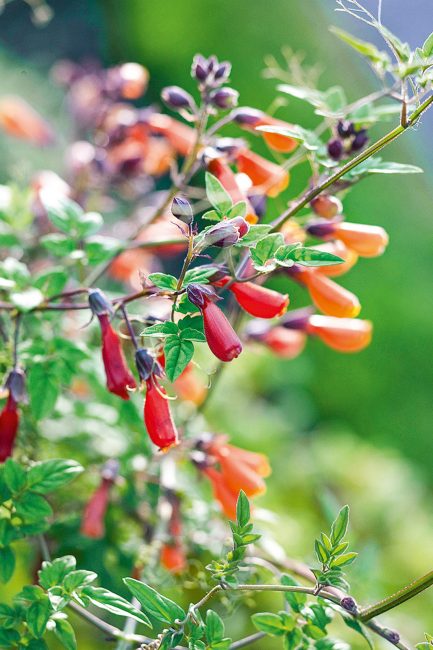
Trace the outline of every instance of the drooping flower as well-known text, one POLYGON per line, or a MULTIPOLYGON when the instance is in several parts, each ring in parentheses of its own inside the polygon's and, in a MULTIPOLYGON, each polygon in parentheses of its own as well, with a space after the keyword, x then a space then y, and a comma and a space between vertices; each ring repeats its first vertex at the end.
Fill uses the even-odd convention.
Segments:
POLYGON ((259 342, 273 352, 276 356, 286 359, 294 359, 303 351, 306 341, 306 336, 304 332, 286 328, 279 325, 272 327, 267 326, 263 327, 263 323, 259 321, 253 321, 248 324, 247 335, 249 339, 259 342))
POLYGON ((240 340, 224 313, 215 303, 218 297, 213 289, 205 285, 191 284, 187 288, 187 295, 189 300, 200 309, 204 322, 204 331, 208 345, 215 356, 222 361, 228 362, 239 356, 242 350, 242 345, 240 340))
POLYGON ((285 169, 261 156, 248 150, 244 149, 237 154, 236 159, 237 167, 239 171, 246 174, 251 179, 253 186, 261 192, 271 197, 275 197, 287 188, 289 181, 289 174, 285 169))
POLYGON ((203 238, 203 247, 212 246, 223 248, 232 246, 238 242, 244 235, 248 233, 250 227, 247 221, 241 217, 235 217, 230 219, 223 219, 208 230, 206 232, 203 238))
POLYGON ((258 130, 255 129, 260 126, 266 126, 285 127, 291 129, 293 125, 274 117, 270 116, 259 110, 248 107, 243 107, 238 109, 234 113, 234 121, 244 129, 257 134, 262 135, 265 141, 271 149, 284 153, 290 153, 298 147, 299 142, 289 135, 285 135, 281 133, 275 133, 258 130))
POLYGON ((169 448, 178 444, 178 432, 170 411, 169 404, 165 389, 158 382, 158 377, 162 376, 163 371, 157 360, 145 348, 141 348, 136 351, 136 364, 139 375, 141 379, 146 385, 146 395, 144 405, 144 421, 149 436, 152 442, 162 451, 168 451, 169 448))
POLYGON ((54 134, 51 128, 39 114, 25 101, 21 98, 16 96, 3 96, 0 100, 0 127, 9 135, 26 140, 38 146, 45 146, 53 143, 54 139, 54 134))
POLYGON ((366 347, 370 344, 372 336, 372 322, 365 320, 347 318, 340 318, 318 315, 314 315, 310 317, 307 328, 307 332, 311 335, 317 336, 330 347, 341 352, 358 352, 366 347))
POLYGON ((6 403, 0 413, 0 462, 3 462, 12 455, 19 424, 19 420, 18 403, 25 399, 25 383, 24 374, 21 369, 17 368, 9 373, 5 382, 4 387, 5 391, 9 391, 6 403))
POLYGON ((198 443, 198 448, 204 455, 204 460, 197 462, 198 467, 207 477, 211 483, 214 496, 219 503, 224 513, 231 519, 236 519, 236 502, 241 489, 250 497, 257 496, 263 493, 266 487, 263 479, 269 475, 271 471, 267 457, 262 454, 247 451, 227 443, 227 436, 213 436, 205 435, 198 443))
POLYGON ((167 528, 168 538, 162 545, 160 558, 162 564, 166 570, 174 574, 182 573, 185 570, 187 562, 184 546, 182 542, 182 521, 180 507, 180 501, 176 494, 170 493, 167 497, 171 510, 167 528))
POLYGON ((185 156, 189 154, 195 143, 196 138, 196 134, 194 129, 166 115, 154 113, 149 117, 149 125, 152 131, 164 135, 180 156, 185 156))
POLYGON ((310 204, 315 213, 319 216, 326 219, 332 219, 341 214, 343 209, 342 203, 337 197, 330 195, 322 193, 313 199, 310 204))
POLYGON ((388 235, 382 227, 370 225, 338 221, 332 221, 316 222, 310 223, 307 227, 307 232, 312 235, 326 240, 333 239, 337 239, 343 242, 347 247, 353 249, 360 257, 375 257, 381 255, 385 250, 389 240, 388 235))
POLYGON ((89 293, 89 304, 93 314, 97 316, 100 324, 102 337, 102 355, 107 381, 107 387, 109 391, 125 400, 129 400, 129 390, 136 387, 136 383, 134 378, 127 366, 125 358, 122 349, 120 340, 110 323, 110 315, 112 312, 112 306, 102 292, 96 289, 89 293))
POLYGON ((315 268, 306 268, 296 264, 286 270, 287 274, 301 284, 306 286, 315 305, 324 313, 331 316, 353 318, 359 314, 361 307, 358 299, 353 293, 342 287, 324 275, 315 268))
MULTIPOLYGON (((258 318, 263 318, 268 319, 277 317, 284 314, 289 304, 289 298, 287 294, 282 294, 273 290, 251 282, 234 282, 229 287, 229 291, 231 291, 239 304, 247 313, 258 318)), ((225 277, 217 283, 222 287, 229 282, 231 278, 225 277)))
POLYGON ((95 539, 100 539, 104 537, 105 533, 105 517, 109 501, 111 489, 115 482, 118 472, 118 462, 114 460, 109 460, 104 466, 101 473, 101 483, 91 497, 85 507, 81 525, 81 532, 84 536, 95 539))

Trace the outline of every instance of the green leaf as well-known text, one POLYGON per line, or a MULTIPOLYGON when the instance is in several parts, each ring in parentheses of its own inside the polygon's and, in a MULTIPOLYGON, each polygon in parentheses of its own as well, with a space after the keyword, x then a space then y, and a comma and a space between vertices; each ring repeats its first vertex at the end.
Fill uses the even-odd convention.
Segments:
POLYGON ((427 38, 424 42, 422 48, 423 55, 426 57, 432 56, 433 54, 433 31, 427 38))
POLYGON ((374 163, 369 165, 368 172, 370 174, 406 174, 423 173, 423 169, 419 167, 414 165, 383 161, 376 159, 374 163))
POLYGON ((194 346, 191 341, 174 335, 171 335, 166 338, 164 346, 165 366, 165 371, 168 379, 172 382, 178 378, 194 355, 194 346))
POLYGON ((4 629, 13 628, 17 621, 18 617, 14 609, 8 605, 0 603, 0 629, 4 629))
POLYGON ((125 249, 125 245, 121 243, 116 239, 112 237, 102 236, 95 236, 87 239, 84 245, 84 249, 89 265, 95 265, 101 263, 109 259, 118 253, 125 249))
POLYGON ((251 249, 251 256, 253 264, 256 270, 264 272, 274 270, 276 266, 274 259, 276 253, 279 248, 284 245, 284 241, 283 237, 279 232, 274 234, 269 234, 258 242, 255 247, 251 249))
POLYGON ((94 234, 99 231, 103 224, 103 219, 100 213, 94 212, 88 212, 81 215, 76 226, 77 235, 82 238, 84 238, 94 234))
POLYGON ((71 460, 55 459, 35 463, 28 471, 27 480, 29 488, 38 493, 44 494, 54 490, 70 482, 83 471, 83 467, 78 462, 71 460))
POLYGON ((153 273, 148 276, 149 281, 159 288, 165 290, 173 290, 173 291, 177 289, 177 284, 178 280, 172 275, 161 273, 153 273))
POLYGON ((74 570, 67 574, 63 582, 63 586, 65 590, 69 593, 71 593, 79 587, 83 587, 88 585, 95 581, 97 577, 97 574, 91 571, 83 570, 74 570))
POLYGON ((320 563, 325 564, 329 558, 329 554, 325 547, 324 546, 320 541, 316 539, 315 542, 315 551, 317 558, 320 563))
POLYGON ((32 414, 37 421, 48 416, 51 414, 55 406, 59 392, 59 381, 52 365, 37 363, 30 367, 28 375, 28 387, 32 414))
POLYGON ((68 274, 62 267, 55 267, 39 274, 34 282, 34 286, 42 291, 43 295, 48 297, 60 293, 64 288, 68 280, 68 274))
POLYGON ((308 151, 317 151, 322 145, 320 138, 312 131, 303 128, 297 125, 291 126, 282 126, 264 125, 257 127, 257 130, 269 133, 272 133, 284 136, 288 136, 302 144, 308 151))
POLYGON ((265 237, 269 232, 272 226, 265 224, 259 224, 255 225, 251 225, 249 230, 247 234, 243 236, 239 242, 235 246, 239 248, 249 246, 256 243, 265 237))
POLYGON ((26 613, 26 621, 30 632, 34 637, 39 638, 43 636, 49 619, 52 612, 52 608, 48 596, 31 604, 26 613))
POLYGON ((187 328, 181 331, 181 335, 182 339, 184 339, 192 341, 202 342, 206 342, 206 338, 203 332, 195 329, 189 328, 187 328))
POLYGON ((309 266, 314 267, 331 265, 343 263, 343 259, 337 256, 327 252, 312 248, 295 247, 290 254, 291 259, 304 266, 309 266))
POLYGON ((232 201, 230 196, 226 191, 220 182, 215 176, 208 172, 206 172, 205 176, 206 192, 209 203, 219 212, 225 216, 232 206, 232 201))
POLYGON ((369 635, 364 627, 357 620, 350 616, 343 615, 342 617, 344 622, 346 626, 355 631, 359 634, 364 637, 368 644, 371 650, 374 650, 374 645, 369 635))
POLYGON ((118 595, 101 587, 87 586, 82 590, 82 594, 86 596, 95 606, 106 610, 114 614, 125 617, 131 617, 138 621, 143 623, 148 626, 153 627, 145 613, 135 608, 130 602, 118 595))
POLYGON ((54 233, 43 236, 40 240, 40 243, 51 253, 56 256, 61 257, 65 257, 74 251, 76 247, 75 243, 73 239, 64 235, 54 233))
POLYGON ((10 546, 6 546, 0 549, 0 581, 4 583, 8 582, 12 576, 14 572, 15 566, 15 556, 13 551, 10 546))
POLYGON ((193 283, 197 283, 206 284, 208 280, 218 269, 218 267, 208 267, 204 268, 200 267, 196 267, 187 271, 183 283, 183 287, 189 284, 193 283))
POLYGON ((215 643, 222 640, 224 638, 225 628, 223 621, 219 615, 213 610, 208 610, 206 614, 206 637, 208 644, 214 647, 215 643))
POLYGON ((245 217, 247 210, 247 205, 245 201, 240 201, 236 203, 228 210, 228 211, 226 215, 228 219, 229 218, 241 217, 245 217))
POLYGON ((345 505, 340 511, 332 525, 331 530, 331 540, 334 545, 338 544, 344 537, 347 531, 349 520, 349 506, 345 505))
POLYGON ((236 510, 236 517, 237 523, 239 527, 244 527, 249 523, 250 517, 250 506, 249 501, 244 491, 240 490, 237 501, 236 510))
POLYGON ((315 640, 318 640, 323 638, 326 636, 326 632, 324 631, 319 627, 315 625, 311 624, 306 624, 302 629, 305 635, 315 640))
POLYGON ((210 210, 206 212, 202 215, 202 219, 216 222, 221 220, 223 216, 224 215, 220 214, 215 210, 210 210))
POLYGON ((353 563, 359 554, 355 552, 350 552, 345 554, 341 555, 333 560, 332 561, 330 565, 332 567, 339 567, 346 566, 353 563))
POLYGON ((172 335, 177 335, 178 331, 178 326, 171 321, 165 321, 167 322, 160 323, 150 326, 146 328, 141 332, 140 336, 153 337, 161 337, 172 335))
POLYGON ((27 522, 31 522, 41 520, 51 516, 53 512, 51 507, 44 497, 30 492, 26 492, 20 495, 14 503, 17 515, 27 522))
MULTIPOLYGON (((302 608, 307 602, 307 595, 303 593, 293 592, 284 592, 284 597, 286 601, 295 612, 300 612, 302 608)), ((284 573, 281 577, 281 584, 289 586, 300 586, 298 582, 294 578, 284 573)))
POLYGON ((183 609, 173 601, 163 596, 153 589, 144 583, 132 578, 124 578, 124 582, 133 595, 137 598, 144 610, 150 615, 162 622, 166 623, 170 623, 178 619, 183 620, 186 615, 183 609))
POLYGON ((20 635, 16 630, 10 629, 0 629, 0 646, 2 650, 6 648, 16 648, 18 643, 20 639, 20 635))
POLYGON ((281 84, 276 87, 279 91, 299 99, 306 101, 315 107, 323 105, 323 93, 317 90, 309 88, 303 87, 294 86, 289 84, 281 84))
POLYGON ((54 196, 52 193, 41 191, 41 197, 42 203, 47 211, 48 217, 55 227, 67 234, 75 234, 78 224, 84 213, 83 210, 79 204, 65 197, 54 196))
POLYGON ((251 620, 254 625, 257 629, 273 636, 282 636, 285 632, 285 627, 284 623, 279 615, 272 613, 256 613, 251 616, 251 620))
POLYGON ((72 625, 65 619, 57 619, 55 622, 54 632, 57 637, 66 650, 77 650, 77 644, 75 634, 72 625))
POLYGON ((52 587, 61 584, 66 576, 75 569, 76 561, 73 556, 69 555, 54 559, 52 562, 44 561, 42 564, 42 568, 38 571, 39 582, 42 587, 47 590, 52 587))
POLYGON ((10 300, 19 310, 23 312, 27 312, 33 309, 38 306, 43 302, 44 298, 43 294, 39 289, 35 288, 29 288, 23 291, 10 293, 10 300))
POLYGON ((25 469, 18 463, 11 458, 8 458, 4 465, 3 474, 4 480, 7 486, 12 493, 12 494, 16 494, 22 490, 26 485, 27 479, 25 469))
POLYGON ((340 39, 358 52, 367 58, 373 63, 383 66, 390 62, 387 54, 379 50, 373 44, 356 38, 349 33, 343 30, 333 26, 329 30, 340 39))

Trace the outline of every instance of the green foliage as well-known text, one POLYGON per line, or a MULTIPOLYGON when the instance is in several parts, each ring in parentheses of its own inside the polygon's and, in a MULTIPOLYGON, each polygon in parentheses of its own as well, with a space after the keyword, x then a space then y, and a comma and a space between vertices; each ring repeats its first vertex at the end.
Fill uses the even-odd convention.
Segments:
POLYGON ((315 540, 315 553, 318 560, 322 566, 321 570, 314 569, 313 572, 319 586, 329 585, 348 589, 348 584, 344 578, 342 568, 351 564, 354 562, 358 554, 354 552, 346 552, 348 547, 348 543, 343 541, 347 532, 349 520, 349 507, 346 505, 341 509, 333 523, 331 529, 329 536, 322 532, 320 538, 315 540))

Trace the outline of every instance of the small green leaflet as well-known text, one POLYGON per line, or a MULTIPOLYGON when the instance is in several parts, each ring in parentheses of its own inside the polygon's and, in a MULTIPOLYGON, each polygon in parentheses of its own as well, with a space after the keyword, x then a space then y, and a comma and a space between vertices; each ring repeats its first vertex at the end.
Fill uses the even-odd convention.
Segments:
POLYGON ((183 283, 183 288, 189 284, 194 283, 206 284, 211 276, 215 274, 219 267, 215 266, 209 267, 210 266, 202 267, 199 266, 188 270, 185 275, 183 283))
MULTIPOLYGON (((344 263, 343 259, 330 253, 312 248, 294 247, 289 254, 291 259, 302 265, 309 266, 324 266, 344 263)), ((277 250, 277 255, 280 253, 277 250)))
POLYGON ((215 176, 208 172, 206 172, 205 179, 207 197, 210 203, 219 214, 226 215, 228 211, 232 208, 232 200, 220 182, 215 176))
POLYGON ((83 471, 83 467, 78 463, 72 460, 53 459, 36 463, 28 469, 27 478, 27 486, 33 491, 42 494, 52 491, 63 485, 67 484, 83 471))
POLYGON ((0 582, 5 583, 9 581, 13 574, 15 567, 15 556, 13 551, 10 546, 6 546, 0 549, 0 582))
POLYGON ((243 236, 240 240, 235 246, 239 248, 244 247, 249 247, 264 238, 268 234, 271 229, 271 225, 261 224, 251 225, 249 230, 247 234, 243 236))
POLYGON ((144 583, 132 578, 124 578, 124 582, 132 593, 140 603, 144 611, 151 616, 164 623, 169 623, 173 622, 177 619, 183 620, 186 614, 182 608, 174 602, 160 594, 149 586, 144 583))
POLYGON ((244 491, 241 490, 238 497, 236 509, 236 517, 238 526, 242 528, 248 524, 250 519, 250 507, 248 499, 244 491))
POLYGON ((88 586, 83 589, 82 592, 95 606, 106 610, 114 614, 125 617, 131 617, 138 621, 143 623, 148 626, 153 627, 145 613, 135 608, 129 601, 106 589, 99 587, 88 586))
POLYGON ((379 64, 382 66, 386 66, 390 62, 387 54, 381 51, 374 45, 356 38, 349 33, 336 27, 331 27, 330 31, 340 39, 361 54, 369 59, 372 63, 379 64))
POLYGON ((185 338, 174 335, 169 335, 166 339, 164 344, 165 370, 167 377, 171 382, 178 378, 194 355, 194 347, 193 343, 185 338))
POLYGON ((160 273, 153 273, 148 276, 149 281, 159 288, 165 290, 170 290, 176 291, 177 287, 178 280, 173 276, 168 274, 160 273))
POLYGON ((284 237, 279 233, 274 234, 270 234, 259 241, 255 247, 251 249, 251 256, 254 267, 259 271, 264 272, 270 272, 276 268, 276 264, 274 258, 277 251, 280 247, 284 245, 284 237))
POLYGON ((331 540, 333 544, 339 543, 344 537, 347 531, 349 520, 349 506, 345 505, 340 511, 332 525, 331 530, 331 540))
POLYGON ((77 646, 75 635, 73 628, 67 620, 62 618, 55 621, 55 625, 54 632, 57 637, 66 650, 76 650, 77 646))
POLYGON ((162 323, 158 323, 150 326, 146 328, 141 332, 140 336, 153 337, 157 337, 162 338, 169 335, 173 334, 177 334, 178 330, 178 326, 171 321, 167 321, 162 323))

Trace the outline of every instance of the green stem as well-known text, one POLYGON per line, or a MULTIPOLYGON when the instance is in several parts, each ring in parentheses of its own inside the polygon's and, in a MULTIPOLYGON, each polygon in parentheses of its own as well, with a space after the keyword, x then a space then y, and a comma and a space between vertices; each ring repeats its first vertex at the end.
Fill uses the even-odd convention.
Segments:
POLYGON ((433 585, 433 571, 430 572, 411 583, 394 594, 368 607, 362 609, 360 613, 360 620, 366 622, 373 618, 398 606, 404 602, 412 598, 426 589, 433 585))
POLYGON ((284 212, 272 222, 272 228, 270 232, 276 231, 285 221, 289 219, 310 203, 313 199, 335 183, 346 174, 363 162, 385 147, 397 138, 410 127, 414 125, 422 114, 433 104, 433 94, 423 102, 411 115, 405 125, 399 125, 387 134, 371 145, 364 151, 354 158, 349 161, 333 174, 318 185, 305 193, 301 199, 284 212))

